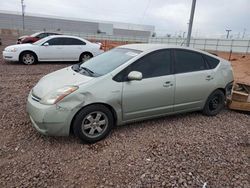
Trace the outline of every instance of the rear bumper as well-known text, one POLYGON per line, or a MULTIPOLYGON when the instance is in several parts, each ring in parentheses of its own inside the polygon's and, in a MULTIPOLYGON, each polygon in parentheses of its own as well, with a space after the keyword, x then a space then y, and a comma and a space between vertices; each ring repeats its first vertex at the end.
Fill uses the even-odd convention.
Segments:
POLYGON ((233 81, 229 83, 228 83, 225 88, 226 96, 227 97, 231 95, 232 94, 233 84, 234 81, 233 81))

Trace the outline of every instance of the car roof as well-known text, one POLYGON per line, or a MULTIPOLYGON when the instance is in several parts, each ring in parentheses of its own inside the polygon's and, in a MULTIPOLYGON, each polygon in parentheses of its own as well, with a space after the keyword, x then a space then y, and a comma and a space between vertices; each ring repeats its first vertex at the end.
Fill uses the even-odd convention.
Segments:
POLYGON ((87 40, 76 36, 66 35, 51 35, 47 37, 46 38, 46 39, 59 38, 67 37, 68 38, 73 38, 78 39, 83 41, 87 41, 87 40))
POLYGON ((162 44, 146 43, 141 43, 139 44, 129 44, 120 46, 117 48, 127 48, 137 50, 144 52, 157 50, 164 49, 172 49, 170 48, 179 49, 185 49, 198 52, 203 53, 210 55, 212 55, 208 53, 197 49, 191 48, 193 47, 189 47, 174 45, 162 44))

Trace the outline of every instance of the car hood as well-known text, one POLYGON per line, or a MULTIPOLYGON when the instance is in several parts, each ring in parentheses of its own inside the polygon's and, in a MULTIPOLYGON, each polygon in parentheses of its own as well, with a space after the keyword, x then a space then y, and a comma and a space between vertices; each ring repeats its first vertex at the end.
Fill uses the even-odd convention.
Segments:
POLYGON ((28 35, 25 35, 18 38, 20 40, 24 38, 28 37, 28 35))
POLYGON ((11 45, 6 47, 5 50, 12 49, 13 48, 17 48, 17 49, 21 48, 28 47, 32 46, 32 44, 18 44, 14 45, 11 45))
POLYGON ((47 94, 57 89, 61 88, 65 86, 78 86, 82 84, 86 83, 95 78, 83 75, 74 71, 73 71, 71 67, 67 67, 67 68, 62 69, 51 73, 47 75, 40 79, 40 80, 33 89, 31 93, 37 97, 42 98, 47 94))

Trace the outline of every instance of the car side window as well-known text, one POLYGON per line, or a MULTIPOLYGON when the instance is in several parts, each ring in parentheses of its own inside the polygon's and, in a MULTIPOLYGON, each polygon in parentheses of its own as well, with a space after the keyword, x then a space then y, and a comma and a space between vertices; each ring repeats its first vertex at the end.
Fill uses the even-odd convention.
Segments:
POLYGON ((64 38, 64 45, 85 45, 86 43, 78 39, 72 38, 64 38))
POLYGON ((44 43, 49 43, 50 46, 57 45, 63 45, 63 38, 55 38, 51 39, 44 43))
POLYGON ((184 73, 197 71, 206 70, 207 68, 206 64, 201 54, 187 50, 182 50, 176 49, 175 52, 175 73, 184 73))
POLYGON ((220 60, 217 59, 207 55, 204 55, 205 58, 208 64, 210 69, 212 69, 216 68, 220 61, 220 60))
POLYGON ((119 73, 114 77, 114 80, 119 82, 126 81, 127 81, 127 77, 130 71, 137 71, 141 72, 143 77, 142 79, 145 79, 154 77, 158 77, 171 74, 172 70, 171 61, 171 51, 169 50, 160 50, 148 54, 138 60, 129 66, 119 73))

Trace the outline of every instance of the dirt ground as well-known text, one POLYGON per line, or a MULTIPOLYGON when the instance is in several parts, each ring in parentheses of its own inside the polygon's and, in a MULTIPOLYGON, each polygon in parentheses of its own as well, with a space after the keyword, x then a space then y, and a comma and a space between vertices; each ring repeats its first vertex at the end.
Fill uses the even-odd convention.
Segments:
MULTIPOLYGON (((209 187, 250 187, 250 120, 249 115, 226 109, 216 117, 207 117, 198 112, 171 116, 163 118, 131 124, 115 128, 110 135, 104 140, 92 145, 82 144, 75 136, 65 137, 50 137, 42 136, 33 129, 25 110, 26 100, 28 94, 31 89, 43 75, 56 70, 70 65, 70 63, 42 63, 35 65, 27 66, 16 63, 7 63, 0 59, 0 187, 201 187, 205 185, 209 187)), ((249 76, 249 66, 250 60, 249 56, 244 58, 238 55, 233 55, 237 60, 232 62, 237 79, 246 78, 236 71, 240 70, 249 76)), ((5 41, 4 46, 0 46, 0 51, 11 41, 5 41)), ((227 54, 219 54, 226 57, 227 54)))
MULTIPOLYGON (((246 55, 247 54, 232 54, 231 58, 230 56, 230 61, 232 64, 234 72, 235 81, 238 82, 245 83, 249 85, 250 85, 250 54, 246 55)), ((220 52, 217 54, 221 57, 226 58, 224 59, 229 59, 229 53, 226 53, 220 52)))

